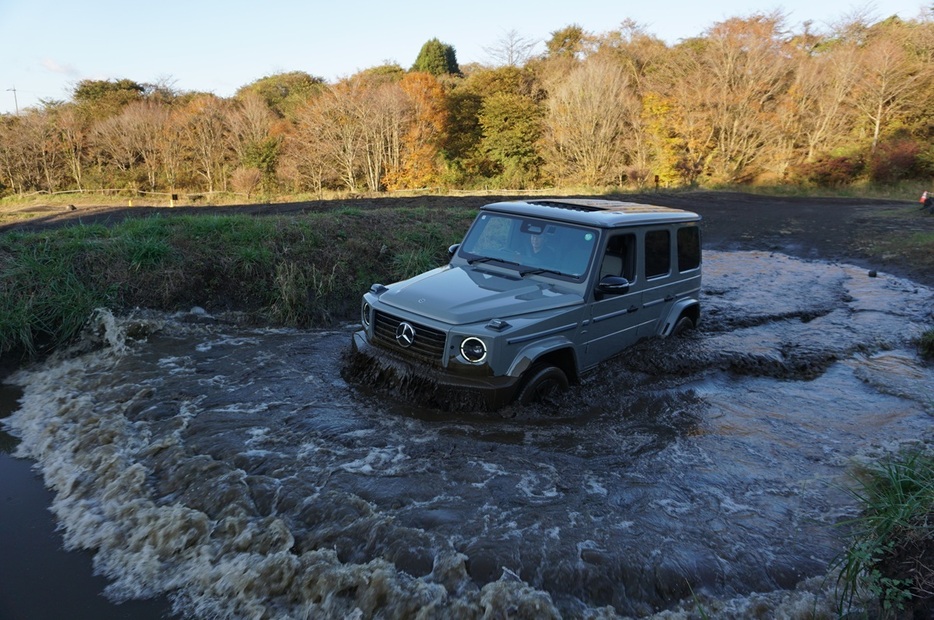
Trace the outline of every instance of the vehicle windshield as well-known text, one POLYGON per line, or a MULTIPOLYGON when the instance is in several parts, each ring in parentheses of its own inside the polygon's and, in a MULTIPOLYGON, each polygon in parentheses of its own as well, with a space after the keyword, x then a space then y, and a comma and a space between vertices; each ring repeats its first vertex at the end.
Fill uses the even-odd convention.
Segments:
POLYGON ((518 269, 520 275, 552 275, 578 279, 585 275, 597 240, 597 232, 593 229, 545 220, 494 213, 481 213, 469 231, 460 248, 460 255, 471 264, 496 261, 518 269))

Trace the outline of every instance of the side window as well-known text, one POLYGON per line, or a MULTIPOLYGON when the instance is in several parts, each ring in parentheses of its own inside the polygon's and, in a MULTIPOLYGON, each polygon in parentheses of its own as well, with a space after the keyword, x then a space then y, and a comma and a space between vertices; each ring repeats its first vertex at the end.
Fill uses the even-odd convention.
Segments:
POLYGON ((670 257, 670 234, 668 230, 646 231, 645 238, 645 265, 646 279, 666 275, 670 272, 671 255, 670 257))
POLYGON ((677 234, 678 264, 679 271, 683 272, 695 269, 700 265, 701 254, 699 228, 694 226, 679 228, 677 234))
POLYGON ((636 240, 634 234, 620 234, 610 238, 602 261, 600 277, 611 275, 624 277, 632 282, 635 276, 635 256, 636 240))

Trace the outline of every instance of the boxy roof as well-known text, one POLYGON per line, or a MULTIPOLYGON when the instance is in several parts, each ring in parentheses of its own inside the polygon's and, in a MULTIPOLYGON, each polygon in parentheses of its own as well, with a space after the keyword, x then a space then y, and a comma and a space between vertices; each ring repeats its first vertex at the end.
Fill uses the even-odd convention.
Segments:
POLYGON ((700 221, 701 217, 695 213, 685 210, 638 203, 599 199, 544 198, 493 203, 481 208, 484 210, 535 217, 597 227, 610 228, 648 224, 700 221))

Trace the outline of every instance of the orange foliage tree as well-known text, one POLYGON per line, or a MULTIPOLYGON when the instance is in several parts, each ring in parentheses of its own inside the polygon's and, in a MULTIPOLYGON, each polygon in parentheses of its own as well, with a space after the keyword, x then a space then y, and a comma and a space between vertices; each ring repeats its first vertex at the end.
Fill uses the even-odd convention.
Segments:
POLYGON ((448 119, 444 88, 433 75, 423 72, 410 72, 405 75, 399 85, 407 97, 411 113, 402 137, 398 166, 389 169, 384 177, 387 189, 406 189, 426 187, 437 184, 441 169, 440 146, 447 127, 448 119))

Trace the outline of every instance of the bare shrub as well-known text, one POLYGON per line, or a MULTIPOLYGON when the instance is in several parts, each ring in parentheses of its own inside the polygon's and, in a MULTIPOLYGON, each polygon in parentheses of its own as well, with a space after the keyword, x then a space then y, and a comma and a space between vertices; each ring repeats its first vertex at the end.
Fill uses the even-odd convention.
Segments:
POLYGON ((231 176, 231 184, 235 191, 241 193, 246 193, 248 200, 260 184, 262 180, 262 173, 259 169, 251 167, 242 167, 235 169, 231 176))

